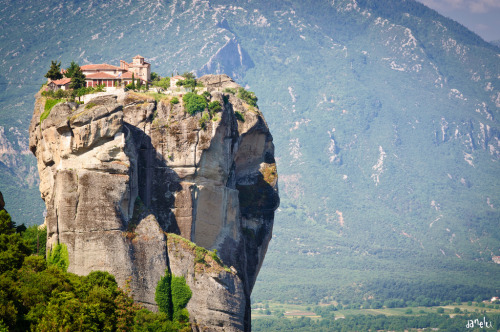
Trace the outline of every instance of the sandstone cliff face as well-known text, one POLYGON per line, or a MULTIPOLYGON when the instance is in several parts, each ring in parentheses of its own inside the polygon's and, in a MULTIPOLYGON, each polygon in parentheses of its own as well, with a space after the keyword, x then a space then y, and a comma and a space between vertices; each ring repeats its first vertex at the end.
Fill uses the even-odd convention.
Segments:
POLYGON ((155 310, 154 292, 158 281, 168 268, 176 275, 184 275, 194 294, 188 305, 194 329, 234 331, 250 330, 250 295, 270 240, 275 210, 278 206, 277 177, 272 138, 261 112, 230 93, 219 92, 225 87, 238 86, 226 75, 208 75, 201 78, 211 93, 210 101, 220 101, 222 109, 201 129, 201 113, 191 116, 184 111, 183 103, 171 104, 168 98, 157 102, 146 95, 129 92, 97 97, 86 104, 64 103, 56 105, 45 120, 40 122, 45 99, 38 94, 30 130, 30 149, 37 156, 40 179, 40 190, 47 207, 48 250, 59 241, 68 247, 70 261, 69 272, 86 274, 93 270, 104 270, 114 274, 121 286, 130 278, 134 299, 155 310), (216 249, 225 267, 210 259, 204 264, 197 263, 190 242, 210 250, 216 249), (179 234, 187 243, 168 233, 179 234))

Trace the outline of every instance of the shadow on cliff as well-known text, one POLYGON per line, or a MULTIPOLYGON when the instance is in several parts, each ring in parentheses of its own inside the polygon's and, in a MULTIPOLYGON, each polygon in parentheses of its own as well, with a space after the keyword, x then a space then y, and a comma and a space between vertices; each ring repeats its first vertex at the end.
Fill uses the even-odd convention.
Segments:
POLYGON ((137 154, 137 164, 138 192, 139 196, 149 213, 153 214, 164 232, 180 234, 180 230, 175 216, 172 212, 175 200, 175 193, 181 191, 180 179, 174 170, 168 166, 163 156, 156 150, 151 141, 151 137, 139 128, 128 123, 123 124, 130 130, 137 154))

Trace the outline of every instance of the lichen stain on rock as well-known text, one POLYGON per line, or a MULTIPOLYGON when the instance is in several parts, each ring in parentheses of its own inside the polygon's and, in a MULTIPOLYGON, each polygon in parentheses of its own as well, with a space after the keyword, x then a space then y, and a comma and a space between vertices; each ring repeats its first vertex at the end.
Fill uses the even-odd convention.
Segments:
POLYGON ((122 287, 130 277, 134 299, 155 311, 154 290, 168 267, 174 275, 184 276, 193 293, 188 308, 194 330, 227 331, 248 331, 250 327, 250 295, 271 238, 275 210, 279 203, 277 183, 278 179, 271 133, 259 110, 249 106, 234 95, 221 92, 227 87, 234 88, 240 87, 226 75, 207 75, 198 79, 209 89, 211 101, 218 100, 223 107, 208 122, 201 117, 209 110, 191 116, 185 112, 182 102, 173 105, 168 97, 157 102, 148 95, 132 92, 97 97, 82 105, 74 103, 61 103, 54 106, 47 118, 39 122, 44 98, 37 94, 34 113, 30 128, 30 150, 37 156, 41 194, 47 208, 48 249, 60 242, 67 245, 70 261, 68 271, 83 275, 95 270, 104 270, 113 274, 122 287), (217 250, 217 257, 205 250, 217 250))

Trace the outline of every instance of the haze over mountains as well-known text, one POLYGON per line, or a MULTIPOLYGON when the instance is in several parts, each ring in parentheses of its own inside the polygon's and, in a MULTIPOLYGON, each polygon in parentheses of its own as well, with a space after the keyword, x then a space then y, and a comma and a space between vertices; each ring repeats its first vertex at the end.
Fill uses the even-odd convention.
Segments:
POLYGON ((471 31, 414 1, 378 0, 292 1, 105 1, 35 1, 19 3, 1 0, 0 67, 0 186, 16 223, 42 223, 43 205, 38 193, 35 161, 27 149, 29 123, 35 94, 52 59, 59 59, 66 68, 72 59, 81 64, 106 62, 114 65, 139 53, 152 63, 153 70, 163 76, 193 70, 200 76, 207 73, 226 73, 255 93, 273 134, 280 177, 281 207, 276 213, 274 237, 253 293, 255 299, 318 301, 326 296, 362 298, 445 297, 469 297, 498 294, 500 268, 492 259, 500 254, 500 174, 499 170, 500 48, 484 41, 471 31))

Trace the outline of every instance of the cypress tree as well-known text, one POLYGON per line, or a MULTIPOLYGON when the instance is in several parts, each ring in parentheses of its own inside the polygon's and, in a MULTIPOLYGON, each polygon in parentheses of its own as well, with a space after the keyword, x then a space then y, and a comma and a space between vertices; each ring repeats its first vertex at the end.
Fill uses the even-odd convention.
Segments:
POLYGON ((51 61, 51 66, 49 70, 46 74, 45 77, 50 79, 52 80, 56 80, 64 78, 61 72, 61 62, 57 63, 57 61, 51 61))

